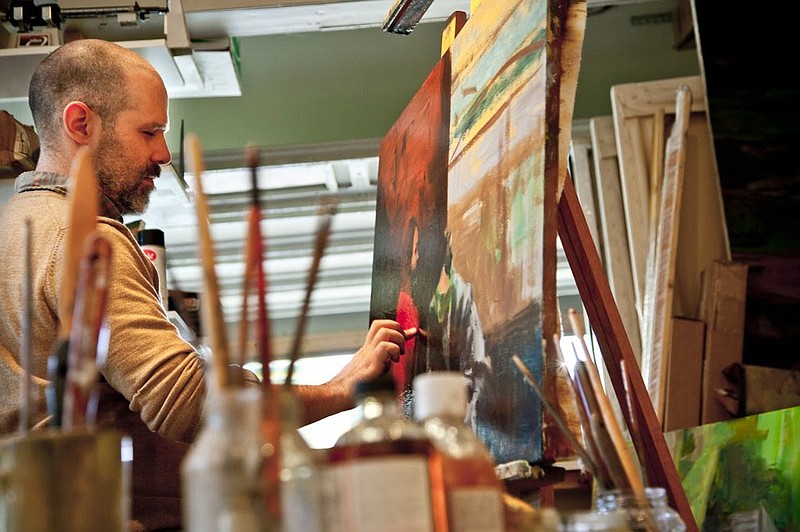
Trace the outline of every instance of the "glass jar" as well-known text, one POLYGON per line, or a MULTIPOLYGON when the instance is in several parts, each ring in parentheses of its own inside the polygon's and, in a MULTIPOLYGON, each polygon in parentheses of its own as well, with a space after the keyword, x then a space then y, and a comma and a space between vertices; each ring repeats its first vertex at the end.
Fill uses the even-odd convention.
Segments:
POLYGON ((625 512, 628 526, 631 531, 650 530, 654 527, 657 532, 684 532, 687 528, 679 513, 669 506, 666 491, 663 487, 646 487, 645 493, 649 506, 644 509, 639 505, 633 493, 629 490, 612 490, 599 492, 596 498, 597 513, 608 514, 619 512, 625 512), (652 525, 648 529, 648 519, 652 525))
POLYGON ((575 511, 565 512, 561 514, 561 532, 629 532, 630 528, 627 524, 626 517, 622 512, 600 513, 595 510, 577 510, 575 511))
POLYGON ((276 523, 269 524, 264 510, 260 473, 264 459, 262 455, 264 447, 260 429, 262 393, 260 387, 244 386, 220 390, 210 387, 203 427, 194 442, 181 466, 182 481, 184 526, 187 532, 263 532, 277 529, 276 523))

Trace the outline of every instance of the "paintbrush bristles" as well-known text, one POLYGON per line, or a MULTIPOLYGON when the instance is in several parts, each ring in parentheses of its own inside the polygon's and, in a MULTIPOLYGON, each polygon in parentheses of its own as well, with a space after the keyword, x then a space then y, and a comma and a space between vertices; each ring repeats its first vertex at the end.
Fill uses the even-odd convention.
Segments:
POLYGON ((245 146, 245 163, 248 168, 257 168, 260 163, 260 152, 259 148, 254 144, 250 143, 245 146))

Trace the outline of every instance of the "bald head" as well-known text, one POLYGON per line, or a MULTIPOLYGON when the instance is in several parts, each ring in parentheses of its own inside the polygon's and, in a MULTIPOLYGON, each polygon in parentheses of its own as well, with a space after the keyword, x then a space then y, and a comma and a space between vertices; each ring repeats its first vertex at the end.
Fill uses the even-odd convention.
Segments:
POLYGON ((38 66, 31 80, 29 91, 29 103, 42 147, 49 147, 58 142, 63 110, 69 102, 80 101, 86 104, 108 125, 113 126, 119 113, 129 106, 129 77, 133 74, 149 73, 159 76, 151 64, 136 53, 108 41, 93 39, 83 39, 68 43, 56 49, 38 66))

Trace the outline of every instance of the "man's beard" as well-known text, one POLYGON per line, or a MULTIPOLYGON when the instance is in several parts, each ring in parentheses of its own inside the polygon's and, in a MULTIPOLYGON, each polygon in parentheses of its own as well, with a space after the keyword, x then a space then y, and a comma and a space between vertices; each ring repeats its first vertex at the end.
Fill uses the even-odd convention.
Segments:
POLYGON ((160 176, 161 170, 159 164, 153 163, 137 169, 134 164, 126 160, 124 147, 113 134, 100 143, 95 154, 95 167, 100 189, 119 211, 121 215, 144 213, 149 203, 150 194, 152 190, 144 179, 151 177, 155 178, 160 176))

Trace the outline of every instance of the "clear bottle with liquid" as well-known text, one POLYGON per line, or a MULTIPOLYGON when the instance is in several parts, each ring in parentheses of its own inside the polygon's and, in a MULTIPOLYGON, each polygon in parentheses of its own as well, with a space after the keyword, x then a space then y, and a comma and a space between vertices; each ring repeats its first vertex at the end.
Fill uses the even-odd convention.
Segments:
POLYGON ((443 532, 447 530, 447 518, 441 470, 435 467, 435 448, 419 425, 402 415, 391 374, 378 379, 358 384, 355 391, 357 423, 341 437, 329 451, 325 475, 325 524, 331 532, 401 531, 406 532, 443 532))
POLYGON ((282 510, 282 532, 323 532, 321 477, 321 457, 318 451, 311 449, 298 430, 300 426, 300 414, 296 394, 282 386, 277 391, 280 408, 280 439, 281 445, 280 454, 281 466, 279 474, 280 480, 280 495, 282 510))
POLYGON ((417 375, 413 380, 414 403, 414 417, 421 425, 439 451, 435 459, 440 461, 447 503, 448 521, 451 532, 501 532, 505 531, 503 501, 502 496, 504 488, 496 473, 494 461, 485 445, 465 422, 467 407, 468 382, 461 373, 449 371, 440 371, 417 375))
POLYGON ((265 532, 278 529, 265 518, 260 472, 265 458, 262 453, 265 447, 260 429, 262 395, 260 387, 252 386, 229 387, 221 390, 210 385, 207 400, 204 424, 181 465, 183 517, 186 532, 265 532))

